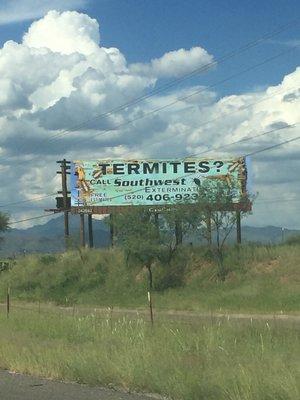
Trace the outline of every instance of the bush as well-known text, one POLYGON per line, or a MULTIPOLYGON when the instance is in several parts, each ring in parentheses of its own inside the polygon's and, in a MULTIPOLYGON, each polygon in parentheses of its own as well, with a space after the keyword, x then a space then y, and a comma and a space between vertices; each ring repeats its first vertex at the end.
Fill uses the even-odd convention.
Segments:
POLYGON ((162 263, 158 264, 154 270, 154 289, 160 291, 166 290, 167 289, 179 287, 184 285, 185 278, 187 266, 190 258, 187 249, 183 247, 179 247, 169 263, 162 263))
POLYGON ((300 235, 294 235, 290 237, 285 240, 285 244, 292 245, 300 245, 300 235))

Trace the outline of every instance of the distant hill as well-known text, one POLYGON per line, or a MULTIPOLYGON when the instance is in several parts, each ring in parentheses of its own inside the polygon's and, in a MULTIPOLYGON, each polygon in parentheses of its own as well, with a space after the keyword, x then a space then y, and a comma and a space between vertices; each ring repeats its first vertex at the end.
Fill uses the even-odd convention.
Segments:
POLYGON ((271 244, 280 243, 284 241, 290 237, 300 235, 300 230, 292 230, 284 228, 283 231, 281 227, 270 226, 262 227, 256 227, 244 226, 242 229, 242 235, 244 239, 248 242, 270 243, 271 244))
MULTIPOLYGON (((24 252, 29 253, 40 252, 45 253, 60 252, 64 251, 65 247, 63 229, 64 229, 63 216, 51 220, 42 225, 34 225, 36 226, 24 230, 16 229, 12 229, 3 235, 4 241, 0 243, 0 256, 10 256, 14 254, 19 254, 24 252)), ((97 220, 93 220, 94 240, 95 247, 105 247, 109 245, 110 241, 109 228, 104 221, 97 220)), ((79 217, 70 215, 70 234, 74 244, 79 244, 79 217)), ((87 231, 86 233, 86 241, 88 240, 87 231)))
MULTIPOLYGON (((60 252, 64 251, 63 220, 63 216, 51 220, 42 225, 37 225, 26 230, 12 229, 3 235, 4 240, 0 245, 0 257, 12 256, 14 254, 39 252, 44 253, 60 252)), ((271 243, 279 243, 291 236, 300 235, 300 230, 293 230, 285 229, 282 233, 282 228, 273 226, 257 227, 243 226, 242 231, 242 239, 244 242, 271 243)), ((109 228, 105 221, 93 220, 94 236, 94 241, 95 247, 105 247, 109 246, 110 242, 109 228)), ((79 244, 79 217, 70 215, 70 233, 74 244, 79 244)), ((228 239, 232 242, 235 241, 235 231, 233 231, 228 239)), ((195 237, 187 240, 195 243, 199 240, 195 237)))

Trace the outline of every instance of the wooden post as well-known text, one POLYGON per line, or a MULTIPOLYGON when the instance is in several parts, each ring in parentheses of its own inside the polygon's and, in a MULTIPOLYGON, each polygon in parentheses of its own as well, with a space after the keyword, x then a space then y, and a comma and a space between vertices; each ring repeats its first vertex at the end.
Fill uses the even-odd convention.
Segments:
POLYGON ((115 238, 114 225, 114 221, 113 214, 110 214, 110 234, 111 246, 113 247, 115 243, 114 244, 115 238))
POLYGON ((57 173, 61 174, 62 182, 62 189, 61 193, 63 197, 63 201, 64 223, 64 230, 65 246, 66 250, 67 250, 69 242, 69 207, 68 200, 67 179, 67 175, 71 173, 66 171, 71 168, 70 167, 70 162, 66 161, 66 159, 61 160, 63 161, 57 161, 57 163, 59 163, 61 167, 61 171, 57 172, 57 173))
POLYGON ((237 244, 241 244, 242 240, 241 239, 241 213, 240 211, 236 211, 236 224, 237 240, 237 244))
POLYGON ((6 304, 7 318, 9 318, 10 310, 10 288, 8 285, 7 289, 6 304))
POLYGON ((176 245, 178 245, 182 244, 182 238, 183 240, 182 233, 182 220, 181 222, 180 218, 176 217, 175 222, 175 231, 176 245))
POLYGON ((89 248, 93 248, 94 247, 93 234, 93 227, 92 218, 92 214, 88 214, 88 225, 89 241, 89 248))
POLYGON ((85 220, 83 212, 81 215, 80 213, 80 245, 81 247, 85 247, 85 220))
POLYGON ((110 329, 112 333, 113 329, 113 306, 109 307, 109 313, 110 325, 110 329))
POLYGON ((151 325, 153 326, 154 323, 153 312, 152 299, 151 292, 149 289, 148 293, 148 297, 149 307, 150 315, 151 325))

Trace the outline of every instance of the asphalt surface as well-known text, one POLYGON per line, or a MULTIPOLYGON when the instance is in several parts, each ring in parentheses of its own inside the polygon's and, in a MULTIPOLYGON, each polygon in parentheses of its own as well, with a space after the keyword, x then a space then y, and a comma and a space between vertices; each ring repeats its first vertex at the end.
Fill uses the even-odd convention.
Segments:
POLYGON ((65 383, 47 380, 29 376, 25 376, 20 374, 11 373, 7 371, 0 371, 0 399, 3 400, 149 400, 150 396, 123 393, 112 390, 71 383, 65 383))

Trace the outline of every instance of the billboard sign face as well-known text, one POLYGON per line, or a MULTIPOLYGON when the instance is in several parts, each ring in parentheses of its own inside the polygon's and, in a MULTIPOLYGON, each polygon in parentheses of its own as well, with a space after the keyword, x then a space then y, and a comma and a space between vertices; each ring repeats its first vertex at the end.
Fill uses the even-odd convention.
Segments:
POLYGON ((241 198, 246 196, 247 190, 247 160, 242 157, 234 159, 225 160, 190 158, 158 160, 110 160, 74 161, 71 165, 71 208, 91 209, 95 207, 138 206, 164 206, 182 202, 193 202, 197 200, 197 192, 202 184, 214 186, 216 182, 225 182, 232 190, 234 203, 239 203, 241 198))

